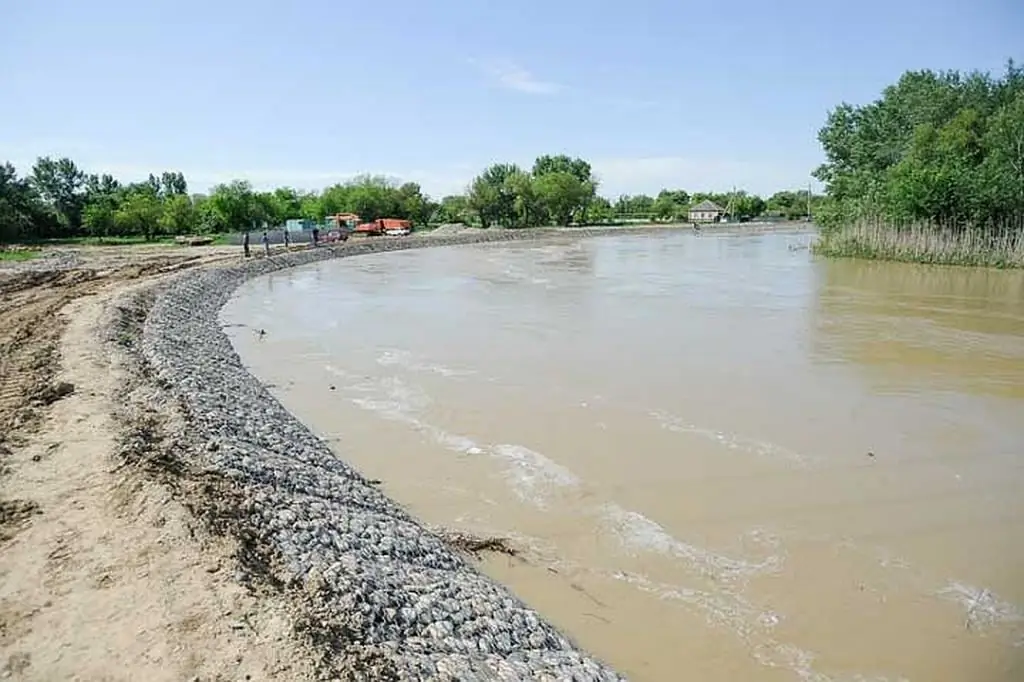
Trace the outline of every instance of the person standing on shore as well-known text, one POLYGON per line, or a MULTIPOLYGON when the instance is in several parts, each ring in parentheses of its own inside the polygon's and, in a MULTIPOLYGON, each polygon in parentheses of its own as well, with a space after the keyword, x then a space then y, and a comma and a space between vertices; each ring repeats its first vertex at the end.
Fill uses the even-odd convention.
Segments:
POLYGON ((242 244, 245 258, 249 258, 251 254, 250 253, 250 234, 247 229, 243 234, 242 244))
POLYGON ((286 226, 283 231, 283 239, 284 245, 286 252, 289 248, 290 244, 289 233, 286 226))
POLYGON ((316 226, 312 230, 312 236, 313 246, 316 247, 318 246, 319 230, 316 226))
POLYGON ((267 230, 264 230, 262 236, 261 240, 264 247, 265 255, 269 257, 270 255, 270 243, 269 236, 267 230))

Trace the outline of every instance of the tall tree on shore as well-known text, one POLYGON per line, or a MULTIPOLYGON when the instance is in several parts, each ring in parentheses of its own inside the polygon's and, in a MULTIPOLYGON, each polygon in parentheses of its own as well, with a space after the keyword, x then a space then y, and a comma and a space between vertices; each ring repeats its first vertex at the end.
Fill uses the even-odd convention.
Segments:
POLYGON ((1024 124, 1020 123, 1024 109, 1024 71, 1011 61, 1000 80, 983 73, 908 71, 876 101, 859 107, 844 103, 832 110, 818 136, 827 159, 814 173, 824 184, 832 205, 832 220, 844 220, 867 212, 899 220, 924 220, 984 229, 1008 214, 1024 212, 1024 193, 1019 189, 1024 175, 1024 124))
POLYGON ((537 191, 553 220, 560 225, 567 225, 575 219, 585 215, 588 207, 596 195, 598 183, 592 172, 591 165, 583 159, 571 158, 566 155, 545 155, 536 159, 532 171, 537 187, 537 191))
POLYGON ((494 164, 486 169, 472 181, 468 193, 468 204, 477 214, 483 226, 488 227, 494 224, 508 226, 513 225, 515 214, 515 198, 507 181, 510 177, 523 172, 516 164, 494 164))
POLYGON ((29 179, 18 177, 15 167, 9 163, 2 163, 0 167, 0 241, 16 241, 39 237, 39 230, 45 220, 45 208, 29 179))
POLYGON ((52 159, 48 157, 40 157, 33 167, 30 181, 44 203, 53 214, 57 224, 65 234, 72 235, 80 233, 82 214, 86 201, 86 174, 69 158, 52 159))

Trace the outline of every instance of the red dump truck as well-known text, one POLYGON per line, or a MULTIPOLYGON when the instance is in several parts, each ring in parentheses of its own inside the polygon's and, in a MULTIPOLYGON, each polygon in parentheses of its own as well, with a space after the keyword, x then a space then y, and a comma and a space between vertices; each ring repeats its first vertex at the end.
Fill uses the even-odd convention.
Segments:
POLYGON ((403 219, 387 218, 379 218, 370 222, 359 224, 354 228, 354 232, 369 235, 383 235, 398 236, 410 234, 412 227, 411 222, 403 219))

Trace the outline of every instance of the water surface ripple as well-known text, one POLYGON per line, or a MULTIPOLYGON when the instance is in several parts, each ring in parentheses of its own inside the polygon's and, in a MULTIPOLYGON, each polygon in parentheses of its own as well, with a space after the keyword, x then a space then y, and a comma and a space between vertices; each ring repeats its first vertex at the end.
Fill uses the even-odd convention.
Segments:
POLYGON ((406 251, 313 264, 245 283, 222 314, 228 329, 244 361, 290 409, 331 440, 336 451, 429 523, 513 537, 525 551, 519 560, 491 559, 483 566, 598 656, 636 680, 696 679, 717 680, 1024 680, 1024 400, 1024 273, 814 259, 807 234, 703 235, 668 233, 652 236, 620 236, 406 251))

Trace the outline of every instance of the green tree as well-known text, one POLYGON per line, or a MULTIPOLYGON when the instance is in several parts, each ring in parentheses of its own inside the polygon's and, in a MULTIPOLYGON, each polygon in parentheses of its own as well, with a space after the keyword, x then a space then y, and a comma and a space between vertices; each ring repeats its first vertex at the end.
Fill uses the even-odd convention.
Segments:
POLYGON ((98 237, 116 235, 118 227, 115 218, 119 202, 113 197, 104 197, 92 198, 83 211, 83 226, 86 232, 90 235, 98 237))
POLYGON ((349 183, 347 196, 348 202, 344 209, 358 215, 365 221, 371 221, 386 217, 401 217, 402 209, 396 189, 385 177, 364 175, 357 178, 349 183))
POLYGON ((568 226, 576 215, 581 214, 585 209, 589 197, 593 197, 593 187, 587 182, 581 182, 578 177, 571 173, 558 171, 546 173, 536 178, 535 182, 537 194, 546 208, 552 219, 557 225, 568 226))
POLYGON ((159 194, 165 198, 189 194, 187 182, 183 174, 179 172, 163 172, 160 177, 159 182, 159 194))
POLYGON ((0 166, 0 241, 18 241, 42 236, 48 226, 46 209, 29 179, 18 177, 15 167, 9 163, 5 163, 0 166))
POLYGON ((471 212, 466 196, 462 195, 450 195, 442 198, 431 218, 431 222, 438 224, 467 223, 471 220, 471 212))
POLYGON ((607 198, 600 196, 596 196, 587 209, 586 215, 584 219, 587 224, 602 224, 612 221, 614 216, 613 207, 607 198))
POLYGON ((538 190, 538 182, 533 176, 519 169, 516 169, 505 178, 503 185, 503 192, 512 196, 512 213, 508 226, 520 228, 536 226, 546 224, 548 220, 548 208, 538 190))
POLYGON ((80 233, 82 214, 86 201, 86 186, 87 176, 71 159, 63 158, 55 160, 48 157, 40 157, 33 168, 30 181, 44 203, 54 216, 58 227, 63 234, 72 235, 80 233))
POLYGON ((731 201, 733 216, 742 221, 749 220, 760 216, 765 212, 767 205, 765 201, 760 197, 743 191, 740 191, 733 194, 731 201))
POLYGON ((200 216, 190 197, 184 194, 173 194, 164 200, 161 215, 158 223, 163 234, 182 235, 195 234, 200 226, 200 216))
POLYGON ((860 108, 844 103, 832 110, 818 135, 827 160, 814 174, 825 183, 833 218, 842 223, 863 214, 881 215, 897 220, 932 221, 982 229, 1008 215, 1024 210, 1020 192, 1022 174, 1014 175, 1015 141, 1020 138, 1024 90, 1024 72, 1010 61, 1002 79, 993 79, 989 74, 921 71, 907 72, 877 100, 860 108))
POLYGON ((593 175, 591 165, 583 159, 571 158, 566 155, 545 155, 536 159, 532 173, 537 183, 537 192, 545 205, 547 212, 558 225, 567 225, 573 220, 586 214, 587 208, 596 195, 598 183, 593 175), (570 207, 565 202, 570 195, 574 198, 575 204, 570 207), (558 179, 544 180, 550 176, 558 179), (570 176, 575 181, 569 183, 570 176))
POLYGON ((114 214, 114 224, 120 233, 126 235, 141 235, 150 241, 159 231, 163 208, 158 198, 151 191, 129 191, 114 214))
POLYGON ((415 224, 420 225, 427 223, 435 208, 434 204, 424 195, 419 184, 411 182, 407 182, 398 187, 395 193, 397 202, 396 213, 393 217, 398 217, 410 220, 415 224))
POLYGON ((655 199, 646 195, 641 194, 639 195, 623 195, 618 198, 613 206, 614 214, 621 219, 633 219, 637 218, 648 219, 652 216, 655 199))
POLYGON ((591 182, 596 186, 592 172, 591 165, 583 159, 570 157, 566 155, 544 155, 536 159, 531 173, 536 177, 552 173, 568 173, 573 175, 582 183, 591 182))
POLYGON ((469 207, 478 215, 483 228, 495 224, 511 227, 515 220, 515 196, 506 182, 510 176, 524 172, 515 164, 495 164, 489 167, 472 181, 467 195, 469 207))
POLYGON ((979 201, 990 207, 994 217, 1003 217, 1024 212, 1024 85, 1018 91, 995 111, 989 120, 982 144, 987 153, 979 168, 978 183, 981 189, 978 193, 979 201))
POLYGON ((661 220, 678 219, 687 215, 690 198, 688 193, 682 190, 667 190, 661 190, 653 203, 651 210, 654 216, 661 220))
POLYGON ((273 199, 276 206, 275 211, 281 221, 298 218, 302 217, 302 197, 295 189, 288 187, 281 187, 273 190, 273 199))
POLYGON ((208 212, 206 224, 213 226, 216 231, 242 231, 256 229, 262 217, 256 203, 255 195, 249 181, 236 180, 229 183, 214 186, 204 207, 208 212))
POLYGON ((323 220, 327 213, 323 203, 321 195, 315 192, 309 192, 299 195, 299 214, 302 218, 310 220, 319 221, 323 220))

